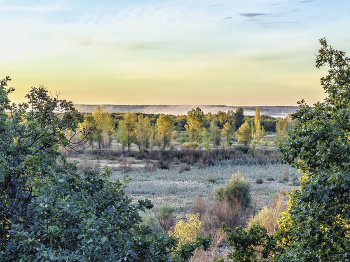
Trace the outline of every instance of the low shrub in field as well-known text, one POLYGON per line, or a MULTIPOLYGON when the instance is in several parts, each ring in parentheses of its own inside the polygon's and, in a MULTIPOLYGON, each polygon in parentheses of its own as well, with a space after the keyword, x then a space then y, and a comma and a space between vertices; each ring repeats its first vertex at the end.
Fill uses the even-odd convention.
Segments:
POLYGON ((262 178, 258 178, 255 180, 256 184, 263 184, 263 179, 262 178))
POLYGON ((163 161, 159 161, 157 164, 157 167, 160 169, 169 169, 170 167, 168 162, 163 161))
POLYGON ((165 232, 161 226, 159 224, 154 214, 149 214, 145 212, 141 212, 138 214, 140 214, 142 221, 140 224, 140 225, 144 225, 148 226, 157 234, 164 234, 165 232))
POLYGON ((183 172, 191 170, 190 169, 190 165, 186 164, 181 164, 179 168, 179 173, 183 173, 183 172))
POLYGON ((168 231, 174 224, 175 219, 174 216, 175 208, 172 207, 166 204, 163 204, 159 206, 156 216, 161 227, 166 231, 168 231))
POLYGON ((236 205, 238 202, 243 208, 247 208, 250 206, 251 202, 251 191, 249 182, 244 179, 243 175, 239 172, 235 174, 234 174, 227 183, 214 191, 214 198, 218 201, 225 201, 230 205, 236 205))
POLYGON ((244 226, 248 220, 251 215, 253 211, 251 208, 247 208, 243 206, 242 205, 240 201, 236 200, 235 204, 231 203, 230 204, 226 201, 217 201, 214 206, 212 214, 216 217, 218 222, 217 224, 217 228, 219 228, 222 223, 224 223, 228 226, 232 228, 234 228, 238 226, 244 226))
POLYGON ((178 221, 174 227, 173 230, 168 232, 168 236, 173 236, 179 239, 179 244, 184 244, 192 241, 197 237, 203 232, 202 222, 199 219, 199 215, 197 214, 192 214, 190 215, 186 215, 185 217, 179 216, 177 217, 178 221))
POLYGON ((147 162, 145 165, 144 169, 146 170, 144 171, 151 172, 152 172, 156 170, 156 168, 155 164, 151 162, 147 162))

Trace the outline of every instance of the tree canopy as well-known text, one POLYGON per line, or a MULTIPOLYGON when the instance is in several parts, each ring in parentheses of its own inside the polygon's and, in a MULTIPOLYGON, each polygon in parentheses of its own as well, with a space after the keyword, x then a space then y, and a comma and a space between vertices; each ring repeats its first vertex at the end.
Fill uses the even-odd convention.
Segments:
POLYGON ((344 52, 333 49, 325 39, 320 39, 321 46, 316 59, 316 67, 327 65, 329 69, 327 76, 321 78, 321 84, 328 96, 323 102, 318 102, 312 106, 307 105, 303 99, 299 104, 299 110, 291 117, 296 122, 285 142, 281 144, 282 160, 286 163, 298 168, 303 175, 300 188, 289 193, 289 206, 278 222, 279 228, 274 235, 266 237, 265 230, 261 225, 257 225, 249 232, 241 229, 235 230, 233 235, 226 229, 229 239, 236 239, 235 249, 231 255, 232 258, 238 258, 250 253, 249 261, 256 261, 256 253, 251 250, 263 250, 262 258, 270 258, 274 261, 350 261, 350 255, 350 171, 350 162, 349 152, 350 144, 349 136, 350 126, 350 60, 344 52), (243 243, 250 243, 248 246, 243 243))
POLYGON ((108 180, 111 173, 107 167, 98 172, 86 168, 82 174, 77 171, 76 163, 69 163, 58 149, 58 145, 70 146, 70 140, 66 136, 67 131, 75 132, 78 126, 85 118, 75 110, 72 103, 50 96, 45 88, 32 88, 27 97, 29 103, 11 104, 8 95, 15 89, 6 87, 10 78, 8 77, 0 82, 0 211, 0 261, 136 261, 188 261, 196 248, 208 248, 210 244, 210 236, 206 238, 198 237, 195 241, 178 246, 178 239, 157 234, 147 226, 141 225, 142 219, 138 213, 154 206, 147 200, 141 200, 133 204, 125 194, 124 189, 128 180, 112 182, 108 180))
POLYGON ((198 107, 195 109, 193 109, 187 112, 187 123, 185 126, 186 129, 189 135, 191 142, 194 142, 197 138, 202 129, 204 122, 204 114, 202 110, 198 107))

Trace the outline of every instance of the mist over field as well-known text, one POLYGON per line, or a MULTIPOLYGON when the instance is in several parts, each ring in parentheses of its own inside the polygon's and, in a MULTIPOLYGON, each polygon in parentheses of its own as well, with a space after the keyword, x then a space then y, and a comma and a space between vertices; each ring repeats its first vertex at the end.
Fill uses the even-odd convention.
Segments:
MULTIPOLYGON (((229 110, 235 111, 239 107, 234 106, 218 105, 100 105, 104 107, 108 113, 118 112, 123 113, 129 112, 134 113, 138 112, 148 114, 160 114, 158 113, 177 115, 186 115, 188 111, 199 106, 206 115, 209 112, 215 114, 219 111, 223 111, 227 112, 229 110)), ((299 108, 296 106, 258 106, 262 115, 269 115, 273 117, 284 117, 288 114, 296 111, 299 108)), ((75 104, 76 109, 81 112, 88 113, 92 113, 99 105, 75 104)), ((245 115, 254 115, 256 106, 242 106, 245 115)))

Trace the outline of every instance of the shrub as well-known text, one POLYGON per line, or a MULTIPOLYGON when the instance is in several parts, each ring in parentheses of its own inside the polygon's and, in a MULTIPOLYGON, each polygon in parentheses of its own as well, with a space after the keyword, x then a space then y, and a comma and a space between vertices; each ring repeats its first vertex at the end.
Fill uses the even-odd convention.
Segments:
POLYGON ((139 214, 142 220, 143 221, 139 224, 142 225, 144 225, 150 227, 156 234, 161 235, 159 234, 164 234, 165 232, 161 226, 159 224, 154 214, 149 214, 145 212, 140 212, 139 214))
POLYGON ((174 224, 174 220, 175 220, 174 216, 175 208, 172 207, 166 204, 161 204, 158 209, 158 214, 157 212, 156 216, 161 227, 166 231, 168 231, 174 224))
POLYGON ((193 241, 194 239, 200 235, 203 231, 202 223, 199 219, 199 215, 197 214, 193 214, 189 215, 184 216, 186 217, 179 216, 177 217, 178 221, 175 226, 174 225, 173 231, 169 231, 168 234, 169 236, 173 236, 179 239, 179 243, 182 244, 193 241))
POLYGON ((160 161, 157 163, 157 167, 160 169, 164 169, 167 170, 171 167, 169 167, 169 163, 168 163, 164 161, 160 161))
POLYGON ((214 198, 218 201, 227 201, 228 204, 232 206, 238 203, 244 208, 248 208, 250 206, 251 202, 251 193, 250 184, 244 179, 243 175, 239 172, 238 173, 233 175, 227 183, 214 191, 214 198))
POLYGON ((217 183, 217 179, 213 177, 210 177, 210 179, 209 177, 207 181, 210 183, 216 184, 217 183))
POLYGON ((179 173, 182 173, 186 171, 190 171, 190 165, 183 163, 185 164, 181 164, 179 169, 179 173))
POLYGON ((277 220, 281 217, 281 213, 286 209, 287 205, 286 201, 284 201, 284 195, 283 193, 279 193, 278 195, 271 204, 262 208, 259 213, 250 219, 247 226, 249 228, 255 223, 259 223, 267 229, 268 234, 272 234, 277 231, 278 227, 278 225, 277 220))
POLYGON ((144 169, 146 170, 144 171, 151 172, 152 172, 156 170, 156 168, 155 164, 151 162, 147 162, 145 165, 144 169))
POLYGON ((263 179, 262 178, 258 178, 255 180, 256 184, 263 184, 263 179))

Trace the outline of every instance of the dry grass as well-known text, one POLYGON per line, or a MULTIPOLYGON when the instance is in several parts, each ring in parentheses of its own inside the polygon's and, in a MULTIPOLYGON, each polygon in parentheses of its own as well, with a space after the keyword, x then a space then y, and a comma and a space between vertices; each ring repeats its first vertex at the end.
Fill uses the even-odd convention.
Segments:
POLYGON ((265 227, 270 235, 277 231, 278 227, 278 225, 277 221, 280 217, 282 212, 287 208, 287 201, 285 200, 285 196, 283 193, 279 193, 275 198, 271 204, 262 208, 259 213, 250 219, 247 226, 249 228, 253 223, 258 222, 265 227))
POLYGON ((94 160, 82 159, 82 161, 81 159, 77 165, 78 171, 80 174, 84 172, 82 171, 87 168, 91 168, 92 170, 97 171, 100 169, 99 166, 99 162, 98 160, 94 160))

